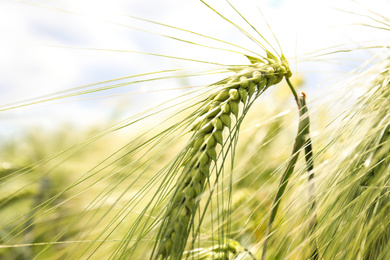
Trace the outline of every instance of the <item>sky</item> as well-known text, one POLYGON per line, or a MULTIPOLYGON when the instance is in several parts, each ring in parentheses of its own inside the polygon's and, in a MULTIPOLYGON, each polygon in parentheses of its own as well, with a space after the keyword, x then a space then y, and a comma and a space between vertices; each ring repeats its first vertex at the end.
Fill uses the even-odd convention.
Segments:
MULTIPOLYGON (((225 64, 247 64, 243 55, 220 49, 240 50, 229 45, 199 37, 192 34, 133 18, 138 17, 155 21, 211 36, 261 53, 258 46, 223 17, 235 23, 252 35, 257 35, 224 0, 207 1, 221 16, 197 0, 167 0, 163 1, 151 0, 78 1, 74 0, 60 1, 22 1, 0 0, 0 72, 0 108, 4 109, 19 104, 28 104, 27 100, 101 81, 155 71, 180 68, 193 69, 211 69, 212 65, 138 53, 143 52, 182 57, 225 64), (205 45, 214 47, 206 49, 205 45)), ((317 57, 306 62, 305 58, 309 53, 320 54, 326 48, 333 47, 350 49, 363 46, 388 44, 388 31, 364 27, 358 23, 372 23, 370 19, 355 14, 369 14, 369 8, 376 12, 390 9, 390 1, 380 0, 360 1, 360 5, 350 1, 286 0, 274 1, 237 0, 231 2, 243 15, 275 48, 277 44, 271 32, 276 35, 284 53, 290 61, 293 73, 304 76, 307 84, 313 92, 322 89, 375 55, 381 55, 379 50, 368 50, 317 57)), ((180 88, 184 84, 188 86, 211 83, 222 75, 204 77, 179 78, 155 82, 136 84, 94 94, 84 95, 27 106, 0 112, 0 135, 5 136, 23 132, 31 127, 55 128, 66 121, 83 127, 122 118, 181 92, 181 90, 152 92, 148 91, 180 88)), ((179 71, 174 75, 181 75, 179 71)))

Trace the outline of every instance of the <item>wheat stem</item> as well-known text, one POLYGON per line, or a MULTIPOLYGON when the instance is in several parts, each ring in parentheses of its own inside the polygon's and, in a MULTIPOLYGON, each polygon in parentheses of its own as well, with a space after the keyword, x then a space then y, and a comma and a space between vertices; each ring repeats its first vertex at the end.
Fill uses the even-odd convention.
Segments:
POLYGON ((286 78, 286 82, 287 82, 289 87, 292 92, 293 95, 298 107, 299 110, 301 106, 299 100, 297 92, 296 93, 295 89, 289 79, 290 78, 286 78))
MULTIPOLYGON (((309 196, 311 204, 310 210, 314 213, 313 214, 310 224, 309 229, 309 235, 313 234, 318 222, 317 221, 317 216, 315 212, 316 205, 315 200, 315 184, 313 178, 314 180, 314 165, 313 152, 311 138, 309 137, 306 142, 305 147, 305 156, 307 167, 307 171, 309 175, 308 179, 309 185, 309 196)), ((319 256, 318 255, 318 251, 317 244, 315 244, 315 247, 310 257, 311 260, 317 260, 319 256)))
MULTIPOLYGON (((293 149, 292 155, 290 159, 279 186, 279 188, 273 202, 266 236, 263 248, 262 256, 262 260, 266 260, 266 254, 267 246, 270 235, 272 229, 272 225, 276 216, 279 205, 284 192, 286 188, 291 175, 293 173, 297 160, 299 156, 299 152, 306 142, 309 131, 309 123, 308 110, 306 104, 306 96, 303 92, 297 99, 298 108, 300 108, 299 113, 299 120, 298 131, 293 149)), ((291 82, 288 86, 292 87, 291 82)))

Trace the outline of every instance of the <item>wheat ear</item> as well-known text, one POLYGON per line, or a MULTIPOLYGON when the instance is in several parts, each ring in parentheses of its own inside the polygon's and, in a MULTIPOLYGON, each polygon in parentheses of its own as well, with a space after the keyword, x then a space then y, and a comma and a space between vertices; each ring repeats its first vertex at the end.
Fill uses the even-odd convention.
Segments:
POLYGON ((193 135, 187 146, 188 155, 182 165, 183 169, 176 185, 175 190, 165 214, 159 233, 157 241, 157 249, 156 258, 165 258, 180 259, 183 253, 196 211, 198 208, 200 198, 205 188, 206 181, 209 177, 210 167, 213 160, 216 164, 217 156, 216 148, 217 144, 224 145, 223 134, 224 129, 230 130, 232 113, 238 120, 239 116, 239 103, 241 102, 245 105, 252 97, 256 98, 263 91, 270 86, 279 83, 284 77, 288 78, 292 75, 287 63, 283 56, 281 61, 269 58, 265 62, 256 58, 248 57, 253 64, 237 72, 233 77, 226 79, 224 84, 218 84, 221 90, 212 94, 204 102, 204 109, 200 110, 198 118, 192 127, 193 135))

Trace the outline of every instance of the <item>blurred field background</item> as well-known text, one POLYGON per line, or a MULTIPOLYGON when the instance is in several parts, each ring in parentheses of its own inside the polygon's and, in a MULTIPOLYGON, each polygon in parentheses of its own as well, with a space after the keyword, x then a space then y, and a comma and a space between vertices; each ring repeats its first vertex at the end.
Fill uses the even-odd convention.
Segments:
MULTIPOLYGON (((148 19, 221 39, 256 52, 261 50, 234 27, 198 1, 111 1, 4 1, 0 2, 0 32, 4 35, 0 45, 0 155, 0 259, 144 259, 151 253, 156 227, 145 221, 145 227, 151 229, 144 235, 135 227, 140 215, 158 216, 167 201, 163 198, 143 212, 162 182, 165 167, 170 164, 188 141, 186 116, 192 112, 191 107, 207 95, 207 86, 232 74, 223 65, 250 64, 243 55, 224 49, 239 49, 186 32, 136 18, 148 19), (167 132, 161 132, 176 123, 183 123, 167 132)), ((316 242, 323 259, 387 259, 389 252, 388 186, 389 160, 386 127, 389 123, 388 64, 389 21, 375 13, 389 9, 388 1, 326 1, 286 1, 231 1, 274 45, 278 46, 257 7, 261 10, 280 43, 294 74, 292 80, 297 89, 307 93, 315 160, 317 216, 319 229, 312 235, 306 232, 314 213, 310 211, 309 182, 302 153, 277 217, 267 259, 306 259, 316 242), (374 188, 361 190, 362 182, 368 171, 375 177, 374 170, 383 173, 370 184, 374 188)), ((283 172, 291 153, 298 123, 298 111, 286 84, 282 82, 259 98, 248 113, 241 127, 239 139, 234 151, 234 167, 226 160, 226 169, 212 198, 201 227, 201 237, 196 246, 206 251, 225 239, 235 240, 260 260, 271 204, 283 172)), ((224 1, 209 1, 230 20, 248 28, 224 1)), ((247 253, 229 259, 251 259, 247 253)), ((166 189, 174 185, 174 177, 166 189)), ((204 259, 214 259, 210 253, 204 259)))

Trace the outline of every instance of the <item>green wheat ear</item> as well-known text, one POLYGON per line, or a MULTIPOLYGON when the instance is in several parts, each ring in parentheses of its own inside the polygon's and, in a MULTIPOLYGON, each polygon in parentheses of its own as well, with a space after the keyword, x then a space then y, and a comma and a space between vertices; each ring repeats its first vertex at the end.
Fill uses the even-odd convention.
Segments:
POLYGON ((203 103, 203 108, 199 111, 198 118, 192 127, 193 134, 186 148, 188 156, 181 165, 182 171, 176 184, 174 193, 163 218, 157 241, 155 258, 165 258, 181 259, 194 219, 200 200, 205 189, 206 183, 210 178, 210 168, 212 163, 216 164, 218 158, 217 145, 225 146, 223 135, 225 130, 231 134, 231 118, 233 114, 238 122, 245 114, 239 112, 240 102, 245 106, 260 95, 265 89, 280 82, 285 77, 291 77, 291 72, 285 60, 279 61, 274 55, 269 55, 265 60, 247 56, 252 65, 242 68, 233 76, 221 82, 227 82, 214 85, 218 90, 211 94, 203 103))

